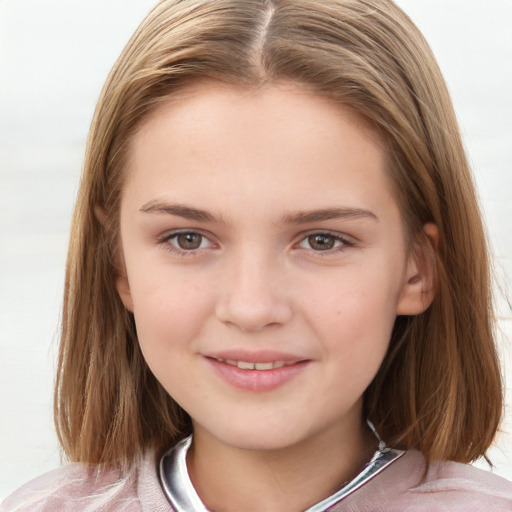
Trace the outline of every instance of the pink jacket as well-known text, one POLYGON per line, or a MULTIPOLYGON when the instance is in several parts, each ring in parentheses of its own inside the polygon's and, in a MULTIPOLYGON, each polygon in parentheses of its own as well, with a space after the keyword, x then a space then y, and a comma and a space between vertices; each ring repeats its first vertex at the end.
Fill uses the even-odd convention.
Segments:
MULTIPOLYGON (((330 512, 512 512, 512 483, 488 472, 480 470, 468 465, 451 462, 442 462, 433 464, 424 478, 424 458, 419 452, 410 451, 393 463, 358 490, 330 508, 330 512)), ((0 512, 51 512, 70 511, 91 512, 169 512, 173 510, 162 491, 157 474, 157 462, 153 454, 148 454, 141 464, 132 468, 128 474, 122 474, 118 471, 97 469, 79 464, 70 464, 39 477, 25 485, 6 499, 0 507, 0 512)))

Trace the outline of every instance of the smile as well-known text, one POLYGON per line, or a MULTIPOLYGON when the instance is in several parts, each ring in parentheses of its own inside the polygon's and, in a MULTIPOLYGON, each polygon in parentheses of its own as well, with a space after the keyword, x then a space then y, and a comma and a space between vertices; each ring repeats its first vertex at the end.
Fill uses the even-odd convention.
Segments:
POLYGON ((288 382, 293 380, 306 370, 312 361, 287 354, 271 353, 250 354, 239 352, 239 356, 235 353, 225 354, 223 358, 218 354, 207 356, 205 359, 216 375, 229 385, 241 390, 260 393, 273 391, 288 382))
POLYGON ((230 359, 214 358, 219 362, 238 367, 239 369, 246 370, 270 370, 291 365, 296 363, 294 362, 277 361, 267 362, 259 362, 239 361, 230 359))

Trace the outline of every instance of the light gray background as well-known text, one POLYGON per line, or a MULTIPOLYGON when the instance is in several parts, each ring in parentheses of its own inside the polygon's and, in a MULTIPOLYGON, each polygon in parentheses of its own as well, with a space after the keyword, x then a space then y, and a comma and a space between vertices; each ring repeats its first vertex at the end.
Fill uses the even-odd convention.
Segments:
MULTIPOLYGON (((108 71, 127 40, 154 0, 0 0, 0 500, 25 481, 59 465, 60 458, 52 421, 52 390, 69 223, 83 157, 86 135, 98 94, 108 71)), ((472 164, 493 247, 499 286, 497 300, 499 309, 500 345, 509 377, 507 385, 512 386, 511 353, 512 199, 512 0, 398 0, 430 41, 451 90, 472 164)), ((507 415, 496 445, 490 452, 497 473, 512 479, 512 394, 509 390, 507 415)))

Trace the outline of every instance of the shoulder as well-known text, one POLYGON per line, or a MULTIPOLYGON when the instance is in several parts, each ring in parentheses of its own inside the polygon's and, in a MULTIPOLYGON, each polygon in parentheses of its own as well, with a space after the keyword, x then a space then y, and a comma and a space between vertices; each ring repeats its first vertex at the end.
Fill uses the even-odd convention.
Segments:
POLYGON ((143 461, 126 472, 115 469, 106 469, 91 465, 77 464, 69 464, 45 474, 27 483, 7 498, 0 506, 0 512, 56 512, 93 511, 112 512, 116 511, 131 512, 144 512, 148 511, 167 512, 172 510, 161 490, 158 479, 154 455, 148 454, 143 461))
POLYGON ((341 503, 339 510, 346 512, 440 512, 444 511, 457 512, 512 512, 512 483, 487 471, 481 470, 469 465, 453 462, 434 462, 425 474, 425 460, 418 451, 410 451, 341 503))
POLYGON ((441 502, 458 506, 460 510, 490 512, 498 512, 512 511, 512 482, 498 476, 488 471, 482 470, 470 465, 453 462, 438 462, 431 465, 425 479, 416 487, 409 491, 418 496, 435 497, 441 502))

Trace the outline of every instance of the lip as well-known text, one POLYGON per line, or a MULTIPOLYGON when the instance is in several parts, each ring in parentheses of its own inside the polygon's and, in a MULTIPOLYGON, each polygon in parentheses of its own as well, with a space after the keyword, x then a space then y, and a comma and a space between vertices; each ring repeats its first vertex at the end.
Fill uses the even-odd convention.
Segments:
POLYGON ((256 351, 240 350, 227 350, 225 351, 221 351, 204 354, 206 357, 216 359, 230 360, 243 361, 257 363, 267 363, 277 361, 282 361, 286 363, 293 363, 306 360, 307 358, 294 354, 290 353, 271 350, 260 350, 256 351))
POLYGON ((213 370, 226 382, 232 386, 244 390, 255 392, 268 392, 278 388, 303 372, 311 360, 288 353, 273 351, 262 351, 230 350, 203 355, 206 361, 213 370), (240 368, 232 363, 236 361, 241 361, 247 363, 278 363, 278 367, 263 370, 240 368))

